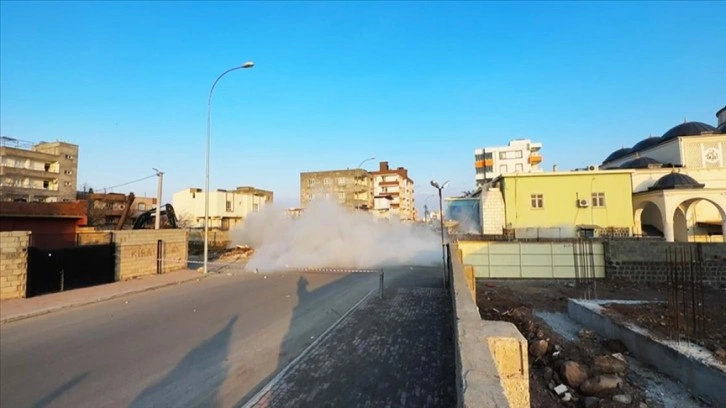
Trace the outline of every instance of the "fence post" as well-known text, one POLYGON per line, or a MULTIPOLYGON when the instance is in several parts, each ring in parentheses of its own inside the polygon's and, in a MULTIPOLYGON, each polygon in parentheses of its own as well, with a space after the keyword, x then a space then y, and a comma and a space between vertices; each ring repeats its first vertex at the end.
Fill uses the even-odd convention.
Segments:
POLYGON ((379 287, 380 294, 380 298, 383 299, 384 295, 384 271, 385 270, 381 269, 379 274, 380 284, 380 289, 379 287))

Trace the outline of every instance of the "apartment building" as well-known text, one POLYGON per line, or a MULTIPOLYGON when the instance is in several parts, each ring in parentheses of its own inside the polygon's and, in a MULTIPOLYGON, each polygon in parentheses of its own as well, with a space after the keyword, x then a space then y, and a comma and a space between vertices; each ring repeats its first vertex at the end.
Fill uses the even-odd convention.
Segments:
POLYGON ((54 202, 61 201, 73 201, 76 197, 78 158, 79 146, 64 142, 43 142, 35 144, 3 136, 0 140, 0 201, 54 202))
POLYGON ((507 146, 495 147, 487 147, 475 150, 475 159, 476 185, 481 186, 504 174, 521 173, 533 173, 541 171, 538 166, 542 161, 542 157, 539 152, 542 147, 541 143, 532 142, 530 139, 514 139, 509 142, 507 146))
POLYGON ((373 186, 372 175, 364 169, 347 169, 345 170, 336 170, 309 172, 300 172, 300 201, 303 208, 307 207, 313 200, 333 200, 347 208, 363 210, 370 210, 373 206, 373 186))
POLYGON ((388 219, 399 219, 403 221, 415 221, 416 213, 414 206, 414 184, 408 175, 408 170, 402 167, 394 169, 390 168, 388 162, 379 162, 379 170, 371 173, 373 177, 373 193, 374 199, 373 212, 376 217, 388 219))
POLYGON ((103 229, 115 229, 124 213, 126 214, 126 219, 125 226, 132 225, 139 215, 156 207, 157 198, 153 197, 144 197, 134 196, 132 192, 128 195, 121 193, 95 193, 91 191, 89 192, 77 192, 77 199, 87 201, 88 209, 88 225, 103 229), (130 201, 130 209, 126 209, 130 201))
MULTIPOLYGON (((250 213, 257 212, 265 205, 273 203, 273 192, 248 186, 244 186, 231 190, 219 189, 211 192, 209 198, 209 227, 215 229, 228 230, 241 224, 250 213)), ((204 227, 205 200, 206 194, 201 188, 189 188, 173 194, 172 204, 178 217, 186 220, 196 227, 204 227)))

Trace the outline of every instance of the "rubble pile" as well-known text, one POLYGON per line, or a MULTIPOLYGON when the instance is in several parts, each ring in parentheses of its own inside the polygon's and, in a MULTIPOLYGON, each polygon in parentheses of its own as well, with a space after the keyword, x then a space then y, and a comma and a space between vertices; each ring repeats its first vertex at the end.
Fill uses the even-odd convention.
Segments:
POLYGON ((248 259, 255 252, 252 248, 246 245, 236 245, 235 247, 229 248, 225 250, 225 252, 218 258, 221 260, 229 261, 244 260, 248 259))
POLYGON ((578 333, 579 340, 572 342, 566 342, 550 332, 546 324, 539 324, 527 307, 521 306, 504 312, 494 309, 490 312, 499 315, 499 320, 506 320, 514 323, 526 338, 529 346, 530 382, 546 387, 553 399, 559 400, 559 406, 585 407, 624 407, 629 406, 643 408, 648 406, 643 400, 641 390, 629 384, 626 378, 628 371, 627 352, 624 346, 617 340, 600 341, 592 331, 583 329, 578 333))

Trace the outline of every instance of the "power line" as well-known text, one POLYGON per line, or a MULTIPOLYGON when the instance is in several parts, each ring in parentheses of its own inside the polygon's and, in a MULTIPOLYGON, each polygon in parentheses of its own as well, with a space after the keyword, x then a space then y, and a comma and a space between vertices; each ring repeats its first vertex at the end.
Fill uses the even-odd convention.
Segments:
POLYGON ((148 176, 138 179, 110 187, 105 187, 101 189, 105 191, 110 190, 116 188, 125 186, 131 184, 132 184, 158 176, 155 174, 148 176))

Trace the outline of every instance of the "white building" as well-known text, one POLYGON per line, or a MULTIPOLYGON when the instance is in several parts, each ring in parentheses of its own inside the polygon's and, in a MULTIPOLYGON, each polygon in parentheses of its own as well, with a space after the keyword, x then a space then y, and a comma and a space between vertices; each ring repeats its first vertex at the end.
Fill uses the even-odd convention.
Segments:
MULTIPOLYGON (((228 230, 242 223, 248 214, 259 211, 262 206, 273 202, 273 195, 271 191, 262 190, 251 187, 239 187, 234 190, 216 190, 211 192, 209 202, 209 228, 228 230)), ((201 188, 190 188, 174 193, 172 203, 179 218, 189 220, 193 227, 204 227, 205 194, 201 188)))
POLYGON ((528 139, 516 139, 510 141, 507 146, 497 147, 486 147, 475 150, 475 157, 476 185, 481 186, 501 175, 520 172, 527 173, 538 172, 542 171, 537 167, 542 161, 542 157, 539 153, 542 147, 542 143, 535 143, 528 139))
POLYGON ((387 219, 399 219, 402 221, 415 221, 416 213, 414 206, 414 182, 409 178, 407 169, 400 167, 393 169, 389 168, 388 162, 379 162, 379 170, 371 173, 373 177, 373 195, 374 199, 373 208, 373 213, 375 217, 387 219))

